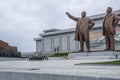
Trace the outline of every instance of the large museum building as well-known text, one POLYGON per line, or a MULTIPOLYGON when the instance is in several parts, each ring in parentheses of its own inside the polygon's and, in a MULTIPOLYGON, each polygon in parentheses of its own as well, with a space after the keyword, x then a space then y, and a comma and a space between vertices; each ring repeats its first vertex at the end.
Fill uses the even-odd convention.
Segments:
MULTIPOLYGON (((44 33, 40 33, 38 38, 34 38, 34 39, 36 42, 36 52, 41 53, 41 52, 45 54, 51 54, 57 52, 69 52, 78 51, 80 48, 80 44, 79 42, 74 40, 75 30, 75 28, 70 28, 72 29, 59 30, 61 29, 52 29, 44 30, 44 33)), ((90 30, 90 40, 91 50, 101 50, 105 49, 105 39, 103 35, 102 34, 102 28, 103 18, 105 15, 105 13, 101 14, 95 15, 92 16, 89 16, 89 18, 93 19, 93 20, 95 23, 94 27, 90 30)), ((120 50, 120 20, 118 24, 116 27, 117 34, 115 36, 115 45, 116 43, 115 48, 116 50, 120 50)), ((117 10, 112 12, 117 14, 118 14, 118 15, 120 19, 120 10, 117 10)), ((84 47, 86 47, 85 45, 84 47)))

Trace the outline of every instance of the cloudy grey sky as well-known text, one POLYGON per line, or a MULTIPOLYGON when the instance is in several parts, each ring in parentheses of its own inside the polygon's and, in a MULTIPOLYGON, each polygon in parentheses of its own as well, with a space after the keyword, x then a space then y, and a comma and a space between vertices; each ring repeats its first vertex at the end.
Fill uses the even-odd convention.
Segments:
POLYGON ((30 52, 35 51, 35 41, 32 39, 38 37, 39 35, 43 30, 53 28, 66 29, 75 27, 75 22, 74 22, 68 18, 65 14, 66 11, 68 11, 72 14, 76 16, 80 16, 80 14, 83 10, 87 11, 87 15, 89 16, 101 13, 104 13, 107 7, 110 6, 114 9, 112 10, 116 10, 120 9, 120 0, 0 0, 0 39, 10 43, 10 45, 17 46, 19 51, 24 52, 30 52))

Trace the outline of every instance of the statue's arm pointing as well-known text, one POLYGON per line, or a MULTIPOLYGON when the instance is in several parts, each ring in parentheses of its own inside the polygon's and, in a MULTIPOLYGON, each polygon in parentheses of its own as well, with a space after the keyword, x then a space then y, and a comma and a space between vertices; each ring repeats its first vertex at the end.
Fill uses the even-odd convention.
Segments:
POLYGON ((68 12, 66 12, 66 13, 70 19, 74 20, 75 21, 79 20, 78 19, 78 18, 73 16, 68 12))

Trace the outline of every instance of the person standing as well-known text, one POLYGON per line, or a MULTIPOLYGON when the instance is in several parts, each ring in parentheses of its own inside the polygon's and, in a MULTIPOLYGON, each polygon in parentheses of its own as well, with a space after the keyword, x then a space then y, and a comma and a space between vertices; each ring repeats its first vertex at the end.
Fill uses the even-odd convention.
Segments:
POLYGON ((94 21, 86 17, 86 13, 84 10, 81 14, 82 17, 81 18, 72 16, 69 12, 66 12, 66 15, 68 15, 68 17, 77 22, 75 34, 75 40, 80 41, 80 52, 83 52, 84 50, 84 42, 86 42, 87 51, 90 52, 90 44, 89 31, 94 25, 96 23, 92 22, 94 21))
POLYGON ((105 36, 106 46, 105 52, 106 51, 114 51, 115 49, 115 43, 114 36, 116 33, 115 27, 118 23, 119 22, 119 18, 117 14, 112 13, 112 8, 110 7, 108 7, 106 11, 106 16, 104 17, 103 26, 103 36, 105 36))

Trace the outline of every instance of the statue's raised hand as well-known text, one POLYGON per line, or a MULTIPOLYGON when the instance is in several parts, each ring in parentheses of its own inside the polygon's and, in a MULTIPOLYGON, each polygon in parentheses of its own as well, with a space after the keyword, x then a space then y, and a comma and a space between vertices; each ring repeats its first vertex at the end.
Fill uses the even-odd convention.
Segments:
POLYGON ((71 14, 69 12, 65 12, 66 16, 67 15, 71 14))

